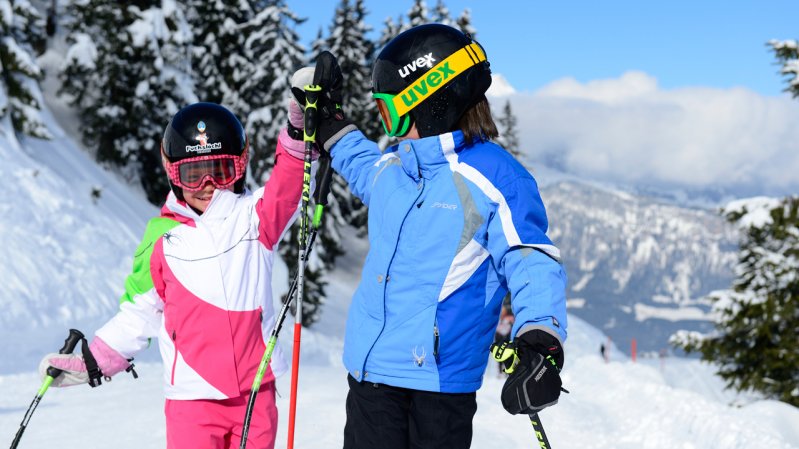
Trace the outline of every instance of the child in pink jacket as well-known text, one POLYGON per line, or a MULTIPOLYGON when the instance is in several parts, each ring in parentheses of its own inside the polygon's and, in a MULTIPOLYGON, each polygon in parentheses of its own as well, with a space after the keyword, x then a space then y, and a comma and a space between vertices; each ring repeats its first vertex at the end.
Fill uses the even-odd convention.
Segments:
MULTIPOLYGON (((228 109, 213 103, 195 103, 180 110, 167 125, 162 144, 162 159, 172 188, 158 217, 151 219, 136 253, 118 313, 98 330, 89 348, 104 376, 111 376, 128 368, 133 356, 148 346, 151 338, 157 337, 164 366, 167 449, 239 447, 248 395, 275 319, 271 282, 274 253, 282 235, 293 221, 302 191, 304 145, 301 139, 302 115, 295 103, 291 106, 292 138, 285 127, 279 134, 274 170, 265 186, 252 193, 243 186, 248 157, 248 140, 240 122, 228 109)), ((274 379, 287 369, 278 346, 260 388, 248 435, 248 447, 274 448, 277 423, 274 379)), ((48 354, 40 365, 41 373, 51 366, 65 370, 52 384, 60 387, 89 381, 84 358, 78 355, 48 354)))

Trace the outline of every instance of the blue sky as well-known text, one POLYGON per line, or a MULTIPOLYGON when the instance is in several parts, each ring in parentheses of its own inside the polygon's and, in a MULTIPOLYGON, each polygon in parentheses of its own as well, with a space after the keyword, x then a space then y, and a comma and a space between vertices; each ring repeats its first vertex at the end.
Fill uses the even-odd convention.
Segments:
MULTIPOLYGON (((478 31, 477 37, 486 49, 495 72, 500 73, 519 91, 533 91, 557 79, 571 77, 581 82, 618 77, 630 70, 642 71, 654 77, 661 88, 703 86, 723 88, 745 87, 764 95, 782 95, 784 84, 772 55, 764 44, 770 39, 799 38, 799 1, 773 0, 759 2, 738 0, 722 1, 596 1, 548 2, 536 0, 447 0, 446 4, 454 17, 466 8, 471 10, 473 23, 478 31)), ((289 0, 288 5, 297 13, 309 20, 298 29, 308 43, 322 25, 327 32, 338 0, 289 0)), ((413 4, 412 0, 396 1, 367 0, 368 22, 379 32, 385 17, 404 15, 413 4)), ((437 0, 427 0, 427 7, 433 9, 437 0)))
MULTIPOLYGON (((771 39, 799 39, 799 1, 687 0, 654 1, 636 0, 549 2, 538 0, 446 0, 452 17, 469 7, 479 42, 484 45, 494 73, 504 76, 516 92, 490 100, 497 106, 509 100, 519 121, 520 151, 529 168, 545 165, 590 179, 647 187, 721 192, 738 197, 762 195, 780 196, 799 193, 799 126, 799 102, 783 91, 786 84, 767 42, 771 39)), ((287 0, 291 9, 309 20, 298 29, 308 44, 323 25, 326 33, 339 0, 287 0)), ((405 15, 414 2, 366 0, 368 23, 375 28, 374 37, 379 35, 385 18, 405 15)), ((433 9, 437 0, 427 0, 427 7, 433 9)))

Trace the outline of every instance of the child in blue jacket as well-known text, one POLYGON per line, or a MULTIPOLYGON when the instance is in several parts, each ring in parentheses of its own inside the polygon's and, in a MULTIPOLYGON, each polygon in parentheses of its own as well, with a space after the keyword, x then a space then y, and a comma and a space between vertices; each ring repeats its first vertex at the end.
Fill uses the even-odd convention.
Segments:
POLYGON ((558 372, 564 363, 562 345, 566 338, 565 274, 556 248, 547 236, 547 216, 534 179, 506 150, 491 141, 498 135, 485 94, 492 80, 484 49, 465 34, 445 25, 431 24, 415 27, 394 38, 377 57, 372 75, 373 91, 386 133, 400 141, 383 152, 346 119, 341 108, 342 73, 333 56, 325 51, 318 56, 313 81, 323 89, 317 142, 332 155, 334 168, 348 181, 350 188, 368 207, 369 252, 349 311, 343 356, 349 383, 344 444, 345 449, 398 448, 465 448, 470 447, 476 392, 481 385, 504 296, 510 291, 515 319, 511 335, 520 361, 503 389, 502 403, 510 413, 532 413, 557 402, 561 384, 558 372))

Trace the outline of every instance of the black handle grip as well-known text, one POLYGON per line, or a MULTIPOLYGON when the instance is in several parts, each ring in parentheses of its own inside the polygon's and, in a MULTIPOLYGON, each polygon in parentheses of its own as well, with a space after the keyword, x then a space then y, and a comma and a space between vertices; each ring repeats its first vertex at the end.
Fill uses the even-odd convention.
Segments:
POLYGON ((320 157, 318 170, 317 171, 317 186, 314 193, 314 201, 316 205, 328 206, 328 196, 330 189, 333 170, 331 166, 331 161, 329 156, 324 156, 320 157))
POLYGON ((315 107, 319 97, 320 90, 318 89, 307 89, 305 90, 304 90, 306 98, 306 105, 311 105, 315 107))
MULTIPOLYGON (((63 347, 59 350, 59 354, 71 354, 74 350, 78 343, 86 337, 78 330, 74 329, 70 329, 70 332, 68 336, 65 340, 63 347)), ((50 366, 47 370, 48 375, 54 378, 58 377, 63 371, 63 370, 50 366)))
POLYGON ((314 85, 309 85, 304 87, 304 91, 306 100, 304 115, 304 142, 315 142, 318 123, 318 107, 317 103, 320 97, 321 87, 314 85))
POLYGON ((318 124, 318 120, 317 109, 315 105, 312 107, 310 106, 306 107, 304 118, 304 123, 305 141, 315 142, 316 138, 316 132, 318 124))

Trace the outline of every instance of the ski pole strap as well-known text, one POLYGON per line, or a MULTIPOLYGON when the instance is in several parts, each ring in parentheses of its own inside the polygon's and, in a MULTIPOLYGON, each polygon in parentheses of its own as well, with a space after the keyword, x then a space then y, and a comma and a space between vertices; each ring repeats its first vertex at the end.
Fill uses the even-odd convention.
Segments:
POLYGON ((496 361, 504 365, 503 371, 508 374, 513 373, 519 361, 519 358, 516 352, 514 343, 506 341, 499 344, 495 343, 491 345, 490 350, 493 357, 496 361))
POLYGON ((89 385, 93 388, 101 385, 103 375, 99 367, 95 358, 91 352, 86 338, 85 337, 81 339, 82 347, 82 353, 87 370, 89 381, 89 385))
POLYGON ((130 364, 125 370, 125 372, 130 372, 134 378, 134 379, 138 379, 138 375, 134 368, 135 367, 134 363, 132 363, 134 359, 132 358, 128 358, 130 359, 127 359, 130 364))
MULTIPOLYGON (((515 370, 520 360, 515 343, 506 341, 500 344, 494 343, 490 346, 490 351, 495 361, 505 364, 504 365, 503 371, 508 374, 512 374, 515 370)), ((560 371, 554 359, 551 355, 542 356, 558 371, 560 371)), ((570 392, 561 386, 560 390, 568 394, 570 392)))

